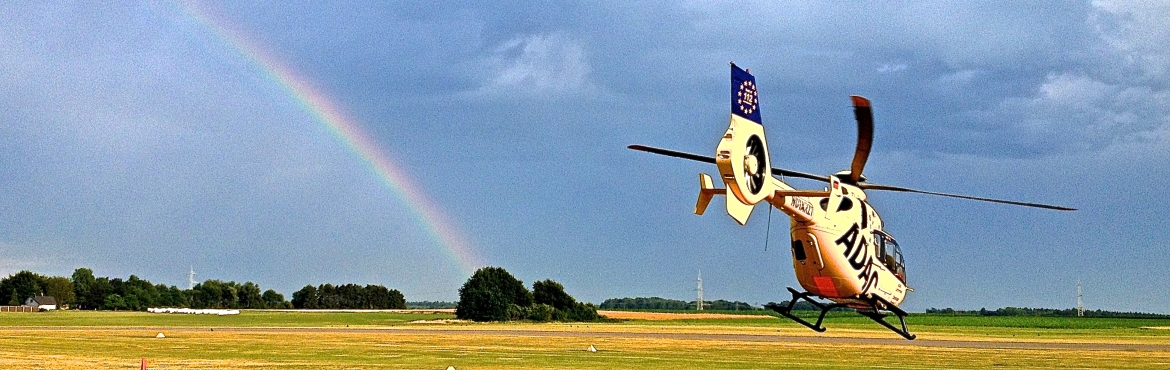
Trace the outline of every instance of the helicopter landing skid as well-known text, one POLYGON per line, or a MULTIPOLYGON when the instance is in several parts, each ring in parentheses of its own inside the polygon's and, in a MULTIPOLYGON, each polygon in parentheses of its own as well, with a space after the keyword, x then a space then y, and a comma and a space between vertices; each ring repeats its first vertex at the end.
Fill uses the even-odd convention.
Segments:
POLYGON ((846 305, 838 303, 826 304, 813 300, 808 292, 799 292, 790 287, 786 288, 792 293, 793 298, 789 300, 787 305, 783 305, 768 303, 764 307, 774 311, 784 316, 817 332, 825 332, 826 328, 821 325, 824 318, 829 311, 835 308, 846 307, 846 305), (799 299, 803 299, 816 307, 821 311, 815 324, 810 323, 803 319, 792 314, 791 311, 799 299))
POLYGON ((880 297, 874 296, 873 298, 866 300, 872 310, 857 310, 858 313, 868 317, 879 324, 909 340, 914 340, 916 335, 909 333, 905 320, 905 318, 908 314, 900 308, 891 304, 887 301, 880 297), (879 312, 878 305, 879 302, 883 304, 887 310, 897 317, 901 325, 900 329, 887 322, 884 318, 889 315, 879 312))
MULTIPOLYGON (((787 290, 793 294, 787 305, 782 305, 770 303, 765 305, 765 308, 772 310, 792 320, 817 332, 825 332, 826 328, 822 324, 824 318, 829 311, 835 308, 848 307, 848 305, 839 303, 825 304, 812 299, 812 294, 805 292, 799 292, 789 286, 787 290), (798 299, 802 299, 818 308, 821 312, 814 324, 792 314, 793 309, 798 299)), ((908 340, 914 340, 917 336, 909 333, 904 319, 908 314, 903 310, 891 304, 879 297, 872 298, 863 300, 870 306, 871 310, 858 310, 857 312, 871 319, 908 340), (901 325, 900 329, 885 321, 886 315, 877 308, 879 303, 883 304, 894 315, 898 317, 901 325)))

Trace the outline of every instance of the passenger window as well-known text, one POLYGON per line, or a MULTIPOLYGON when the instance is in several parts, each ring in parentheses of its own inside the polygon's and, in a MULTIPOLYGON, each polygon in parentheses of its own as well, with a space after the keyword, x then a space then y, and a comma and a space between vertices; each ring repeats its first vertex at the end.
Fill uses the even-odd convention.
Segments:
POLYGON ((798 239, 792 240, 792 249, 794 254, 794 258, 799 261, 803 261, 807 258, 802 241, 798 239))
POLYGON ((847 197, 843 197, 836 211, 839 212, 851 210, 853 207, 853 202, 847 197))

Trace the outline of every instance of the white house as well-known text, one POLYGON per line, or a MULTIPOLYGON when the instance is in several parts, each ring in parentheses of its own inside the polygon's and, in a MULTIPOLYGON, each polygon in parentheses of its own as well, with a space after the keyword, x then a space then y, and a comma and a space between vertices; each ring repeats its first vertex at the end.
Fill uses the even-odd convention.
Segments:
POLYGON ((39 295, 39 296, 30 297, 25 303, 26 306, 30 306, 35 310, 45 309, 43 310, 53 310, 57 309, 57 303, 54 297, 50 296, 39 295))

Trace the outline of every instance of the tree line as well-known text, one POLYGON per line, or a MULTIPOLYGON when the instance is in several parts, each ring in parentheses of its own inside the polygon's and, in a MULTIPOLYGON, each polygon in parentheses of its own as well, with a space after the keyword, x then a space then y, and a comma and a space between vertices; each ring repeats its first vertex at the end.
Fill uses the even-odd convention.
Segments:
POLYGON ((178 307, 235 309, 246 308, 288 308, 292 306, 281 294, 270 289, 262 292, 257 284, 250 282, 240 284, 233 281, 208 280, 195 285, 192 289, 182 290, 173 285, 155 284, 131 274, 127 279, 95 276, 90 268, 77 268, 70 277, 45 276, 25 270, 0 280, 0 299, 8 305, 20 305, 33 295, 45 295, 54 297, 58 306, 87 310, 144 310, 149 307, 178 307))
MULTIPOLYGON (((630 298, 615 298, 607 299, 599 305, 599 308, 606 309, 662 310, 697 310, 697 301, 686 301, 656 297, 644 297, 630 298)), ((758 310, 763 309, 745 302, 721 300, 716 300, 712 301, 704 301, 703 308, 706 310, 739 310, 743 311, 758 310)))
MULTIPOLYGON (((934 308, 927 309, 925 313, 963 316, 1035 316, 1058 317, 1078 317, 1078 310, 1074 308, 1062 309, 1034 308, 1002 307, 995 310, 988 310, 984 308, 977 310, 955 310, 951 308, 940 309, 934 308)), ((1099 310, 1084 310, 1084 317, 1101 318, 1123 318, 1146 319, 1168 319, 1170 315, 1138 312, 1122 312, 1099 310)))
POLYGON ((412 309, 452 309, 457 307, 457 302, 439 301, 416 301, 414 302, 407 302, 406 304, 407 308, 412 309))
POLYGON ((229 309, 339 308, 358 309, 406 309, 406 302, 401 292, 378 285, 359 286, 354 284, 307 286, 293 295, 293 302, 289 301, 281 294, 271 289, 262 290, 260 286, 252 282, 238 283, 233 281, 209 280, 197 284, 191 289, 180 289, 173 285, 155 284, 131 274, 127 279, 94 276, 92 269, 78 267, 70 277, 45 276, 24 270, 0 280, 0 303, 14 306, 23 304, 28 298, 38 295, 54 296, 59 307, 68 307, 86 310, 125 310, 142 311, 149 307, 177 307, 229 309))
POLYGON ((316 287, 308 285, 293 294, 292 307, 299 309, 406 309, 407 305, 403 294, 395 289, 389 289, 380 285, 370 285, 362 286, 354 284, 348 284, 336 286, 329 284, 323 284, 316 287))

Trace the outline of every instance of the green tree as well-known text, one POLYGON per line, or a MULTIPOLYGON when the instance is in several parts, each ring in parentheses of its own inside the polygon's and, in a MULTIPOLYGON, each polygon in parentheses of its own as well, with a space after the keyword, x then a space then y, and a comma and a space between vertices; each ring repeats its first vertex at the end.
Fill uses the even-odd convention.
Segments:
POLYGON ((537 321, 595 321, 599 319, 596 305, 578 302, 571 296, 565 292, 562 285, 549 279, 535 282, 533 286, 535 304, 529 319, 537 321), (542 306, 551 308, 553 312, 549 313, 542 306))
POLYGON ((91 269, 85 268, 77 268, 73 273, 71 279, 74 289, 74 293, 76 304, 78 309, 95 309, 98 307, 90 302, 91 291, 96 284, 96 279, 91 269))
POLYGON ((363 289, 366 304, 360 308, 379 309, 406 309, 406 303, 402 293, 395 289, 389 289, 380 285, 366 285, 363 289))
POLYGON ((120 284, 120 290, 115 292, 122 296, 127 310, 144 310, 148 307, 158 306, 161 299, 160 293, 155 286, 148 281, 137 277, 136 275, 131 275, 128 279, 120 284))
POLYGON ((318 308, 325 309, 336 309, 340 308, 339 296, 337 292, 337 288, 331 284, 328 283, 321 285, 317 288, 318 295, 318 308))
POLYGON ((105 300, 108 295, 114 292, 114 287, 111 281, 108 277, 102 277, 94 279, 94 284, 90 287, 86 300, 93 310, 99 309, 105 305, 105 300))
POLYGON ((460 300, 456 308, 456 317, 463 319, 470 319, 476 321, 504 321, 508 319, 509 306, 514 305, 524 308, 532 306, 533 299, 532 294, 524 285, 522 281, 518 280, 504 269, 499 267, 485 267, 476 271, 459 290, 460 300))
POLYGON ((156 290, 159 292, 160 298, 156 305, 160 307, 188 307, 192 305, 188 299, 188 295, 173 285, 168 287, 163 284, 156 285, 156 290))
POLYGON ((251 282, 246 282, 239 288, 239 308, 250 308, 252 309, 265 308, 264 301, 259 286, 251 282))
POLYGON ((314 309, 318 308, 319 296, 317 288, 311 285, 307 285, 298 291, 293 293, 292 304, 294 308, 301 309, 314 309))
POLYGON ((337 296, 338 308, 366 308, 369 306, 364 288, 355 284, 345 284, 337 287, 337 296))
POLYGON ((232 281, 226 282, 212 279, 196 285, 193 289, 192 296, 193 300, 192 304, 193 308, 239 308, 239 297, 238 293, 240 289, 239 285, 232 281))
POLYGON ((110 309, 116 311, 120 309, 126 309, 126 303, 124 299, 120 295, 115 293, 107 296, 103 301, 104 303, 102 307, 104 309, 110 309))
POLYGON ((65 307, 73 304, 75 300, 75 294, 73 284, 69 278, 61 277, 50 277, 45 280, 45 294, 55 298, 59 308, 65 308, 65 307))
POLYGON ((388 291, 389 297, 389 304, 384 308, 393 309, 407 309, 406 301, 403 294, 399 290, 395 289, 391 289, 388 291))
POLYGON ((575 307, 576 303, 575 299, 564 291, 564 287, 561 284, 549 279, 542 281, 538 281, 533 284, 534 304, 546 304, 558 310, 569 310, 575 307))
POLYGON ((285 299, 283 295, 271 289, 270 289, 263 292, 261 296, 265 308, 290 308, 291 306, 285 299))
POLYGON ((46 278, 40 275, 25 270, 19 272, 4 279, 0 280, 0 297, 7 297, 9 301, 8 305, 18 305, 22 304, 28 299, 36 295, 43 294, 46 278))
POLYGON ((364 308, 375 309, 386 309, 391 308, 390 293, 388 289, 380 285, 367 285, 364 289, 364 294, 367 304, 364 308))
POLYGON ((597 307, 591 303, 583 303, 577 302, 567 313, 567 320, 572 321, 596 321, 601 318, 597 311, 597 307))

